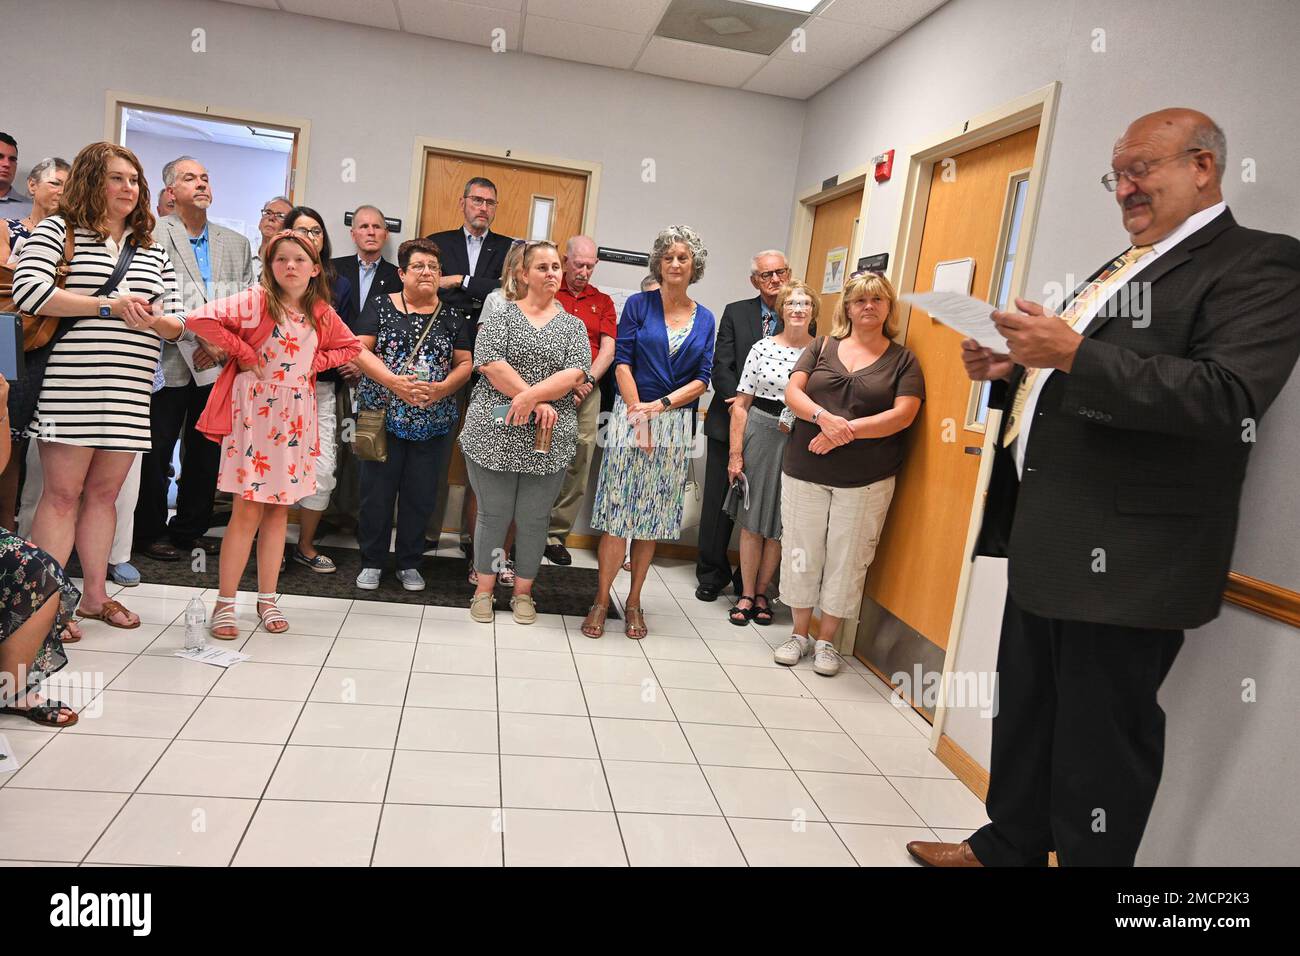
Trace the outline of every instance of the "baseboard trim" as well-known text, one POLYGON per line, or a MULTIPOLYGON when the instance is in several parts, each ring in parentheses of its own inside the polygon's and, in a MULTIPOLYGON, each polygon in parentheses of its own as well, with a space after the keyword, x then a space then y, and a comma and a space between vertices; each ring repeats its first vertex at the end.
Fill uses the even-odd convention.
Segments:
POLYGON ((941 734, 935 753, 939 760, 961 780, 982 802, 987 800, 989 773, 968 753, 945 734, 941 734))

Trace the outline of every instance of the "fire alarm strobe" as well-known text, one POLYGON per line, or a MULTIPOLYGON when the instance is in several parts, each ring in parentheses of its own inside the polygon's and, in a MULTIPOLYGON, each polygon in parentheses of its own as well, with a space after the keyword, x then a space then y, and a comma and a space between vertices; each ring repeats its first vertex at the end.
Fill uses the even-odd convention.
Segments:
POLYGON ((891 178, 895 151, 891 149, 874 157, 872 161, 874 165, 874 178, 878 183, 887 181, 891 178))

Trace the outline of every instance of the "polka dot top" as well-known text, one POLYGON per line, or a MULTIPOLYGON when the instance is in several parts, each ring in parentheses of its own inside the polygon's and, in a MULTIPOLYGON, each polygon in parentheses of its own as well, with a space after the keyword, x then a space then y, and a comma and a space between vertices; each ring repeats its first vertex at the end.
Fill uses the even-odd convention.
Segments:
POLYGON ((784 402, 785 391, 796 363, 806 349, 780 346, 773 337, 767 337, 757 341, 748 354, 737 388, 737 392, 751 395, 757 398, 784 402))

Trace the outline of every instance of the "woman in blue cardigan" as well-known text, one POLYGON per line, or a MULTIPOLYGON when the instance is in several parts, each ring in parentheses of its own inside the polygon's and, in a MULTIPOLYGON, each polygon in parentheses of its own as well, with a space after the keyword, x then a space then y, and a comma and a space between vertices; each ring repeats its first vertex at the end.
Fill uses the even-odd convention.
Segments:
POLYGON ((622 566, 626 540, 631 538, 631 586, 625 604, 625 635, 638 640, 647 635, 640 594, 658 541, 679 537, 697 400, 709 386, 715 338, 714 314, 688 297, 688 286, 702 278, 707 252, 697 234, 687 226, 666 227, 656 238, 649 260, 649 269, 661 288, 628 298, 619 323, 614 364, 618 395, 605 432, 604 453, 591 521, 592 527, 604 532, 599 547, 599 590, 581 629, 590 639, 602 636, 613 582, 622 566))

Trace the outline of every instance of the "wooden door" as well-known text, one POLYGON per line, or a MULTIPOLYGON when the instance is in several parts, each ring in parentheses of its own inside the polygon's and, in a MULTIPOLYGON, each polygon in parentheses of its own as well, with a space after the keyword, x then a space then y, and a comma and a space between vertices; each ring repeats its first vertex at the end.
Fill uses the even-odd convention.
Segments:
POLYGON ((458 207, 466 181, 475 176, 485 177, 496 184, 498 191, 498 208, 492 231, 513 237, 527 237, 533 196, 545 196, 556 200, 549 238, 562 248, 570 237, 581 233, 586 199, 587 174, 583 173, 516 165, 509 162, 427 151, 425 155, 425 174, 418 234, 422 236, 463 225, 463 217, 458 207))
POLYGON ((853 242, 855 225, 858 220, 864 189, 859 188, 815 207, 813 229, 804 281, 820 293, 819 331, 824 334, 830 327, 830 322, 841 296, 841 292, 822 293, 827 253, 836 248, 846 247, 848 251, 841 274, 839 289, 843 288, 844 280, 853 270, 853 242))
MULTIPOLYGON (((960 358, 960 336, 915 307, 911 312, 905 343, 917 356, 925 375, 926 399, 909 435, 909 448, 865 590, 877 603, 942 649, 946 649, 962 566, 980 459, 966 449, 981 447, 984 434, 964 428, 971 387, 960 358)), ((998 265, 995 260, 1011 174, 1032 166, 1038 129, 1034 127, 954 156, 955 164, 935 163, 932 176, 914 291, 930 291, 938 262, 970 257, 975 260, 971 294, 991 301, 998 265)))
MULTIPOLYGON (((528 236, 533 195, 555 199, 549 238, 562 249, 570 236, 582 234, 586 199, 587 175, 583 173, 513 164, 508 161, 472 157, 429 150, 425 152, 425 167, 420 219, 417 234, 423 236, 463 225, 464 219, 458 205, 467 181, 476 176, 488 178, 497 186, 497 214, 491 228, 493 232, 513 237, 528 236)), ((453 443, 448 475, 448 486, 465 487, 468 481, 459 443, 453 443)))

